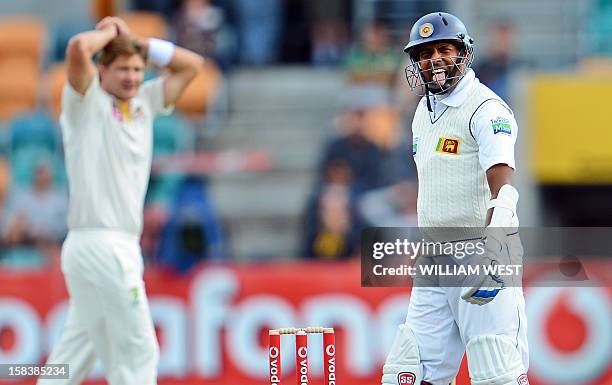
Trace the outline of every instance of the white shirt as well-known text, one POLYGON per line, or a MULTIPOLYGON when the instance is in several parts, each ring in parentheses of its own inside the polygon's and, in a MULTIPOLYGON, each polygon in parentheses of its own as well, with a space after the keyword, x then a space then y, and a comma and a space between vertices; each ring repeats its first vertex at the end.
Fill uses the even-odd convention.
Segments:
POLYGON ((152 128, 153 118, 159 113, 168 113, 172 110, 163 108, 163 78, 158 78, 142 83, 136 97, 130 100, 131 119, 127 122, 118 108, 115 98, 102 89, 97 74, 83 96, 78 93, 67 82, 63 90, 62 103, 63 109, 60 118, 70 195, 68 225, 69 229, 83 228, 112 229, 139 236, 142 230, 142 221, 144 201, 150 173, 152 154, 152 128))
POLYGON ((412 125, 413 137, 413 153, 419 178, 417 206, 419 227, 428 231, 427 235, 433 239, 456 240, 482 237, 482 228, 486 221, 487 207, 491 196, 485 171, 495 164, 502 163, 514 166, 513 148, 516 136, 516 126, 510 108, 492 91, 477 80, 470 70, 454 90, 448 96, 435 99, 435 117, 429 112, 425 97, 416 110, 412 125))
MULTIPOLYGON (((485 171, 495 164, 506 164, 515 170, 514 147, 517 136, 518 126, 512 113, 503 104, 496 102, 485 103, 474 115, 470 129, 479 146, 479 162, 485 171)), ((434 111, 429 113, 433 120, 440 116, 448 107, 458 107, 463 104, 471 87, 475 83, 481 83, 470 68, 464 77, 449 95, 430 96, 430 102, 434 111)), ((421 102, 426 104, 426 97, 421 102)))

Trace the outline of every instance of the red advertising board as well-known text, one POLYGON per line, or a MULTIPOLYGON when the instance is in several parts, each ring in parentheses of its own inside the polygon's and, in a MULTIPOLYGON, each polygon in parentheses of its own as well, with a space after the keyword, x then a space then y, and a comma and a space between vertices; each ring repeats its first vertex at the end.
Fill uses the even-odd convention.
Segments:
MULTIPOLYGON (((149 268, 145 278, 161 348, 159 372, 160 384, 261 385, 268 383, 267 329, 276 327, 317 325, 336 328, 337 384, 368 385, 380 383, 381 366, 396 331, 396 326, 404 321, 409 299, 409 290, 400 288, 361 288, 358 262, 343 263, 306 263, 227 265, 207 265, 187 276, 180 276, 149 268)), ((528 287, 526 291, 531 363, 529 376, 531 385, 612 385, 612 291, 610 287, 593 285, 589 287, 528 287)), ((65 315, 67 298, 61 273, 57 271, 22 272, 0 271, 0 363, 38 363, 43 361, 60 332, 65 315)), ((323 373, 323 350, 320 335, 309 339, 309 366, 313 384, 320 384, 323 373)), ((294 340, 288 336, 282 336, 283 382, 295 383, 294 340)), ((90 377, 90 383, 103 383, 101 369, 97 364, 90 377)), ((458 385, 469 385, 465 364, 458 379, 458 385)), ((23 381, 10 384, 31 384, 35 381, 23 381)), ((532 282, 539 277, 529 277, 532 282)))

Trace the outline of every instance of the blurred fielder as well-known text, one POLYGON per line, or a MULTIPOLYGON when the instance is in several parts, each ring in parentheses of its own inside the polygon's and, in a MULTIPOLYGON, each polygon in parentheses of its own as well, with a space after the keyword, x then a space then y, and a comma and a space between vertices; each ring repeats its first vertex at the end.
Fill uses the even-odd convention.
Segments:
POLYGON ((139 243, 142 227, 142 211, 150 172, 152 153, 152 121, 157 113, 171 113, 171 107, 197 73, 203 59, 198 55, 162 40, 140 38, 132 35, 124 22, 120 18, 108 17, 99 22, 95 30, 76 35, 70 41, 67 50, 67 83, 63 89, 61 122, 70 195, 69 218, 69 233, 62 247, 61 265, 70 297, 67 319, 60 341, 54 348, 48 360, 49 364, 69 364, 70 380, 39 380, 37 384, 80 384, 97 358, 101 359, 109 385, 155 385, 159 350, 143 283, 143 264, 139 243), (167 75, 143 83, 146 57, 154 64, 167 69, 167 75), (101 50, 97 68, 91 56, 101 50))
MULTIPOLYGON (((473 43, 463 23, 456 17, 447 13, 431 13, 420 18, 412 28, 409 42, 404 50, 410 57, 412 66, 405 69, 412 90, 424 96, 417 108, 413 122, 413 152, 419 176, 418 207, 419 227, 434 229, 453 227, 467 239, 484 238, 487 262, 495 265, 505 249, 511 255, 522 257, 522 248, 518 234, 507 233, 505 228, 518 227, 516 208, 519 192, 509 184, 515 166, 514 149, 517 133, 517 125, 512 112, 506 103, 477 79, 471 67, 473 56, 473 43)), ((470 287, 414 287, 405 324, 401 325, 384 366, 382 381, 384 385, 415 384, 448 385, 456 375, 463 356, 466 351, 472 385, 527 385, 528 354, 523 293, 519 284, 509 287, 496 275, 481 277, 470 287)))

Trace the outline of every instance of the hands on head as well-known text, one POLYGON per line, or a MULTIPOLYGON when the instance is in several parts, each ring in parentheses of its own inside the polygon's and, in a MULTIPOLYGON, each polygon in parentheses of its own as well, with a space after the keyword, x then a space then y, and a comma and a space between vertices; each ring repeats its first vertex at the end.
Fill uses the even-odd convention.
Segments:
POLYGON ((99 21, 96 25, 95 30, 102 30, 110 28, 115 28, 117 32, 117 36, 122 36, 131 37, 132 35, 130 30, 125 21, 118 17, 108 16, 99 21))

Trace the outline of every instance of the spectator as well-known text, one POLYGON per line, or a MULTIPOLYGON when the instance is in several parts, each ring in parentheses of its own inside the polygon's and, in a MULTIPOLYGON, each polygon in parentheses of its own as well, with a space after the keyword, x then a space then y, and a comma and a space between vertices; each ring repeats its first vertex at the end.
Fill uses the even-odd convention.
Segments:
POLYGON ((6 230, 6 238, 9 244, 16 245, 27 245, 44 246, 61 242, 67 233, 67 226, 66 222, 68 201, 66 192, 55 187, 53 181, 53 174, 48 164, 44 162, 39 162, 36 168, 32 186, 21 191, 16 191, 9 208, 6 230))
MULTIPOLYGON (((336 66, 340 64, 349 43, 349 33, 346 21, 351 20, 351 0, 337 0, 333 1, 323 0, 310 0, 306 2, 305 19, 309 21, 310 37, 310 60, 314 65, 321 66, 336 66)), ((304 20, 304 14, 301 19, 304 20)))
POLYGON ((331 163, 338 162, 345 162, 350 172, 353 190, 358 194, 381 186, 384 182, 382 166, 385 159, 385 153, 365 137, 366 123, 366 107, 361 105, 352 105, 342 113, 339 120, 341 135, 330 142, 324 152, 320 170, 322 177, 327 172, 331 163))
POLYGON ((321 66, 335 66, 340 64, 347 44, 347 34, 345 26, 341 21, 325 20, 327 21, 321 21, 314 26, 312 33, 312 37, 311 60, 314 65, 321 66))
POLYGON ((242 64, 253 65, 264 65, 271 64, 277 61, 280 48, 281 21, 283 4, 282 0, 235 0, 235 9, 238 27, 240 60, 242 64))
POLYGON ((379 22, 374 22, 365 26, 362 33, 360 42, 347 55, 345 59, 345 66, 349 79, 352 83, 376 85, 388 88, 392 86, 396 77, 397 70, 401 62, 400 51, 390 45, 390 39, 385 25, 379 22))
POLYGON ((227 43, 221 38, 229 34, 228 30, 225 24, 225 14, 223 9, 211 4, 211 0, 182 0, 178 11, 172 20, 171 26, 176 36, 176 40, 177 44, 193 51, 205 57, 213 59, 216 63, 225 68, 229 65, 231 53, 227 43))
POLYGON ((358 234, 359 228, 356 224, 350 190, 347 185, 337 184, 330 184, 323 187, 320 194, 312 200, 308 221, 310 225, 306 232, 307 236, 304 249, 304 255, 309 258, 328 260, 335 260, 348 258, 356 254, 358 243, 358 234))
POLYGON ((493 25, 488 35, 490 40, 487 51, 487 56, 483 57, 477 64, 474 69, 480 81, 505 100, 509 100, 509 78, 513 64, 513 57, 515 34, 514 28, 511 24, 504 22, 500 22, 493 25))
POLYGON ((225 242, 217 215, 205 189, 204 181, 197 177, 187 177, 179 187, 167 221, 162 229, 159 247, 157 251, 157 259, 160 264, 175 271, 183 273, 187 272, 198 263, 205 260, 223 260, 227 258, 225 250, 225 242))

